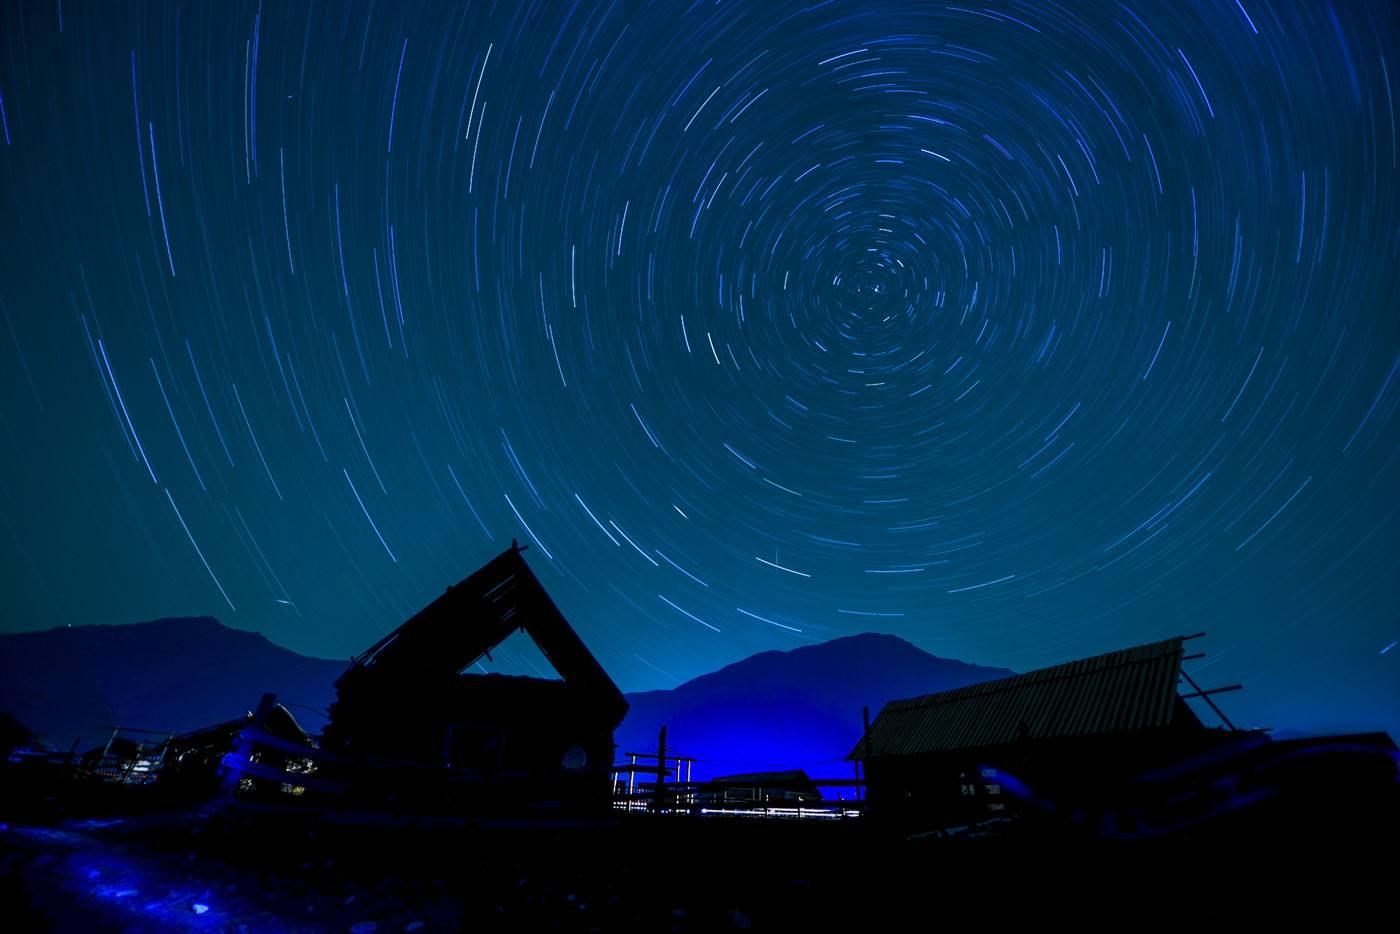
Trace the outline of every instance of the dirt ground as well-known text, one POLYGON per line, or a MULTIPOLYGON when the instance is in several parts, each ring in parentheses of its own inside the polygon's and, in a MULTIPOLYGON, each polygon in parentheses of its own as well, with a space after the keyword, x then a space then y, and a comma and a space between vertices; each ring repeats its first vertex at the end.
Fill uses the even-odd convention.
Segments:
POLYGON ((0 833, 0 926, 10 931, 347 931, 363 934, 404 931, 908 931, 970 925, 986 928, 1069 923, 1081 930, 1256 930, 1265 923, 1361 926, 1391 908, 1395 859, 1353 835, 1242 832, 1110 845, 1045 839, 910 840, 874 831, 857 821, 834 823, 643 817, 574 825, 480 823, 235 809, 168 812, 130 818, 71 820, 43 825, 8 823, 0 833))

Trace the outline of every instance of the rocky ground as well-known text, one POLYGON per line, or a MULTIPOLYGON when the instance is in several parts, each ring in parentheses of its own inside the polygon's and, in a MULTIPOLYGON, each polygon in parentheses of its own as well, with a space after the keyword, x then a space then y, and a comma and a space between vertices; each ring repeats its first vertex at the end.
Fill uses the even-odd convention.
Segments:
POLYGON ((1191 837, 1149 845, 1085 845, 1045 839, 909 840, 874 833, 860 824, 779 824, 758 821, 636 818, 583 825, 494 824, 252 810, 161 812, 140 817, 5 824, 0 832, 0 927, 12 931, 228 931, 232 932, 587 931, 688 932, 738 930, 869 931, 1064 923, 1091 930, 1252 930, 1267 922, 1346 924, 1380 911, 1393 888, 1393 859, 1365 856, 1365 845, 1331 837, 1191 837))

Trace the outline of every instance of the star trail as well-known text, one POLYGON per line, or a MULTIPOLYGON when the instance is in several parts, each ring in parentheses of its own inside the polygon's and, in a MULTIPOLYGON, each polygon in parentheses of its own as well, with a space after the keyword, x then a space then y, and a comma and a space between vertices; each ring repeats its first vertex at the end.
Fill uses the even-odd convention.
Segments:
POLYGON ((1399 726, 1400 385, 1400 151, 1395 100, 1400 18, 1389 2, 851 2, 69 3, 0 8, 0 314, 0 624, 6 631, 206 613, 307 654, 347 658, 518 538, 556 601, 625 689, 666 687, 750 654, 871 630, 895 633, 937 654, 1021 670, 1180 633, 1208 632, 1199 676, 1246 683, 1229 707, 1243 723, 1294 727, 1399 726))

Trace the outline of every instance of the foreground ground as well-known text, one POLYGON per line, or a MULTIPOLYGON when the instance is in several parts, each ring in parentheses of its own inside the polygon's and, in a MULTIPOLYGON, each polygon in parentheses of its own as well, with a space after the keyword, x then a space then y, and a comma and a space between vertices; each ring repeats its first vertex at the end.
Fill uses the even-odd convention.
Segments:
POLYGON ((1346 833, 1327 827, 1230 828, 1151 842, 1089 843, 1051 839, 914 840, 878 833, 856 821, 835 824, 644 818, 566 826, 411 821, 361 815, 314 815, 241 809, 168 812, 130 818, 6 824, 0 834, 0 928, 21 931, 540 931, 926 930, 949 927, 1068 923, 1081 930, 1257 930, 1263 923, 1347 928, 1372 923, 1390 913, 1394 887, 1393 828, 1349 823, 1346 833))

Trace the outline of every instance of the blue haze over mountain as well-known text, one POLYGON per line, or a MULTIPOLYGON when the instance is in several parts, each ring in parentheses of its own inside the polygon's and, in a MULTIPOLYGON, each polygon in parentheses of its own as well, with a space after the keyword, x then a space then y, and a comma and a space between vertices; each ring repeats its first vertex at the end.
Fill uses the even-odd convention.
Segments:
MULTIPOLYGON (((79 740, 81 749, 103 743, 112 725, 180 732, 237 717, 254 706, 263 691, 274 691, 310 731, 318 731, 325 721, 314 711, 325 710, 334 698, 333 684, 347 662, 305 657, 274 644, 260 634, 232 629, 207 616, 113 626, 83 626, 0 636, 0 712, 7 712, 62 750, 79 740)), ((667 723, 673 748, 698 758, 696 777, 772 768, 803 767, 815 774, 843 776, 848 768, 841 760, 859 736, 863 704, 875 713, 886 700, 960 686, 1010 672, 938 658, 892 635, 864 634, 791 650, 762 652, 669 690, 630 693, 631 712, 616 733, 620 752, 655 751, 659 725, 667 723)))

